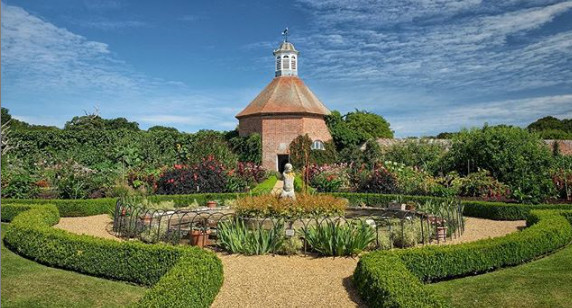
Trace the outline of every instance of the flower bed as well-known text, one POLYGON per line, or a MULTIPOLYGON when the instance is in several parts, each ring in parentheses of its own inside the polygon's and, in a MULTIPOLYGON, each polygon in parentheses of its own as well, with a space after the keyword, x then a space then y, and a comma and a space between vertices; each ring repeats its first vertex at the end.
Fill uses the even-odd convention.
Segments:
POLYGON ((446 302, 436 297, 424 287, 422 282, 427 282, 454 278, 493 270, 501 267, 517 265, 554 251, 570 243, 572 239, 572 211, 551 211, 531 211, 527 221, 528 229, 499 238, 483 240, 471 243, 447 246, 430 246, 403 250, 383 251, 373 252, 362 257, 354 273, 354 282, 361 297, 372 307, 434 307, 447 306, 446 302))
MULTIPOLYGON (((172 246, 161 244, 151 245, 135 242, 119 242, 70 233, 50 227, 59 221, 59 211, 55 205, 41 205, 24 211, 13 219, 10 228, 6 231, 5 242, 8 247, 22 255, 41 263, 91 275, 152 286, 138 305, 144 307, 209 307, 222 285, 222 263, 213 253, 193 247, 172 246)), ((13 211, 23 210, 23 205, 3 205, 3 209, 11 207, 17 207, 13 211)))

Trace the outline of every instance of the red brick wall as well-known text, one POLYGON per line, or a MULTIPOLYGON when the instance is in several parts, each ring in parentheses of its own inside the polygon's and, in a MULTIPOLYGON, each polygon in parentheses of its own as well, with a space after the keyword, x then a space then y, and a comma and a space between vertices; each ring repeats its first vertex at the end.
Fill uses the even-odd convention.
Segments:
POLYGON ((269 170, 277 170, 277 154, 288 154, 289 150, 289 146, 293 139, 301 135, 308 134, 312 140, 317 140, 328 141, 332 139, 324 120, 322 116, 298 115, 269 115, 265 116, 259 116, 243 118, 239 120, 239 135, 246 136, 257 131, 262 137, 262 163, 263 167, 269 170))

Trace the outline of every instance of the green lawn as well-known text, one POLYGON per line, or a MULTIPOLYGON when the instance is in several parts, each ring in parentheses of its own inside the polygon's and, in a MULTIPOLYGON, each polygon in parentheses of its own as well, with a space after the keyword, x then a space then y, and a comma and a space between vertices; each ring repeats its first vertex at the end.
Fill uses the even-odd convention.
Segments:
MULTIPOLYGON (((1 252, 1 307, 116 307, 129 305, 141 298, 146 288, 84 275, 69 271, 47 267, 19 256, 6 248, 2 241, 1 252)), ((2 223, 2 228, 10 227, 2 223)))
POLYGON ((554 254, 539 260, 520 266, 509 268, 486 274, 437 283, 428 286, 439 294, 450 299, 455 307, 572 307, 572 244, 564 249, 554 254))

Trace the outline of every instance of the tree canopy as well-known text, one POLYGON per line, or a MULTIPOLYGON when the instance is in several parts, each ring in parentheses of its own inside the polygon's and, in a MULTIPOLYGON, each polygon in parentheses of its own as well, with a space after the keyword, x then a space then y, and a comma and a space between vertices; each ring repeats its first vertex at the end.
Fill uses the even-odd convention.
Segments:
POLYGON ((356 146, 370 139, 385 138, 393 138, 393 132, 390 128, 390 124, 381 116, 370 112, 357 110, 353 112, 350 112, 343 116, 339 111, 333 111, 330 115, 326 116, 326 122, 336 146, 339 151, 348 147, 356 146))

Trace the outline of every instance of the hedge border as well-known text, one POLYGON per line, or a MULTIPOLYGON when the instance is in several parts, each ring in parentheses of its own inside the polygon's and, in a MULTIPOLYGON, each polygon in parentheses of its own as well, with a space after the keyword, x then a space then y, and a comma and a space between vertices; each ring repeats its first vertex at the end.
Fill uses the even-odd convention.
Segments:
MULTIPOLYGON (((572 210, 572 204, 522 204, 485 201, 461 200, 461 202, 464 207, 463 216, 483 218, 497 220, 526 220, 529 214, 533 210, 543 209, 550 210, 572 210)), ((385 194, 363 193, 327 193, 336 196, 348 199, 351 205, 367 204, 373 206, 377 204, 386 204, 393 201, 400 200, 404 202, 411 201, 417 202, 438 201, 442 201, 447 198, 428 196, 407 195, 385 194)))
POLYGON ((448 303, 423 286, 423 282, 428 282, 454 278, 490 271, 501 267, 517 265, 550 253, 572 242, 572 210, 565 211, 553 210, 533 210, 529 214, 527 221, 528 229, 501 237, 462 244, 442 246, 429 246, 400 250, 378 251, 367 254, 360 259, 353 276, 354 283, 362 299, 371 307, 439 307, 448 306, 448 303))
POLYGON ((195 247, 160 244, 149 245, 138 242, 121 242, 84 235, 73 234, 63 230, 52 228, 59 220, 60 216, 57 206, 50 204, 44 204, 25 209, 28 205, 4 205, 3 210, 13 207, 12 211, 21 211, 13 220, 5 234, 4 240, 7 246, 19 254, 43 264, 95 276, 152 286, 137 304, 141 307, 210 307, 222 285, 223 277, 222 262, 214 253, 195 247))
MULTIPOLYGON (((460 200, 464 206, 463 214, 467 216, 497 220, 525 220, 532 209, 547 209, 572 210, 572 204, 540 204, 534 205, 484 201, 460 200)), ((3 199, 2 204, 26 204, 30 205, 50 203, 56 205, 62 217, 77 217, 113 213, 117 199, 113 198, 101 198, 98 199, 3 199)), ((440 197, 407 195, 363 193, 325 193, 348 199, 351 205, 367 204, 371 205, 386 204, 396 200, 421 202, 432 201, 441 201, 445 199, 440 197)), ((223 201, 249 195, 248 193, 208 193, 204 194, 172 195, 155 195, 147 198, 153 202, 174 201, 176 207, 186 206, 196 201, 200 204, 204 204, 208 201, 213 200, 223 201)), ((258 185, 266 184, 258 190, 258 186, 252 191, 252 195, 267 193, 270 181, 275 183, 271 178, 258 185)), ((309 187, 309 192, 313 192, 313 188, 309 187)))

